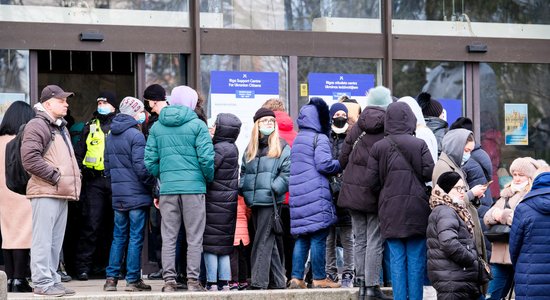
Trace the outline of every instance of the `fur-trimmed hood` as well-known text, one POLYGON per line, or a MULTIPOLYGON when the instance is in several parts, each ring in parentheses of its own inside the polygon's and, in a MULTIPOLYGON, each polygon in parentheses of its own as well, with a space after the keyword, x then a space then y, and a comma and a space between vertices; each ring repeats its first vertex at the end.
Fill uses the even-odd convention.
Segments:
POLYGON ((305 129, 309 129, 327 135, 329 134, 331 129, 330 124, 329 109, 327 103, 321 98, 315 97, 310 99, 310 101, 308 104, 301 108, 298 118, 297 122, 300 130, 305 129))

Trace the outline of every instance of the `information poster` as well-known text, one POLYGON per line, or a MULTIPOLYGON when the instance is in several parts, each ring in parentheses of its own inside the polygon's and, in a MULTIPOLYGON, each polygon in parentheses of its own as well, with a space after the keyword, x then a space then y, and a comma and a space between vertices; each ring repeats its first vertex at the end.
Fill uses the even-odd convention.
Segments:
POLYGON ((348 74, 326 73, 311 73, 308 75, 309 93, 309 97, 319 97, 325 100, 330 107, 332 104, 337 102, 340 96, 345 95, 358 101, 363 109, 366 105, 366 95, 369 89, 374 87, 374 74, 348 74))
POLYGON ((504 108, 505 112, 505 145, 528 145, 528 104, 512 104, 506 103, 504 108))
POLYGON ((253 126, 253 116, 266 100, 279 97, 279 74, 276 72, 248 72, 226 71, 211 71, 210 99, 211 117, 215 118, 220 113, 231 113, 236 115, 241 120, 242 124, 241 130, 238 138, 236 144, 239 150, 239 155, 242 156, 250 140, 251 133, 253 126))
POLYGON ((463 110, 462 100, 458 99, 437 99, 442 105, 445 110, 447 114, 447 121, 449 125, 455 122, 458 118, 463 116, 463 110))

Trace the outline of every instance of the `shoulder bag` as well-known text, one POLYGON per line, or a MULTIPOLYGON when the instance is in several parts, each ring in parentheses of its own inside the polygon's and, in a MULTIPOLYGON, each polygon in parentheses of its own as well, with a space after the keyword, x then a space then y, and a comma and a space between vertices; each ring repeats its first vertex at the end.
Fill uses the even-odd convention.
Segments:
MULTIPOLYGON (((490 242, 501 242, 508 243, 509 241, 509 236, 511 228, 512 227, 506 224, 496 224, 491 226, 488 230, 484 232, 484 234, 490 242)), ((505 198, 505 203, 504 208, 511 208, 509 205, 509 197, 505 198)))

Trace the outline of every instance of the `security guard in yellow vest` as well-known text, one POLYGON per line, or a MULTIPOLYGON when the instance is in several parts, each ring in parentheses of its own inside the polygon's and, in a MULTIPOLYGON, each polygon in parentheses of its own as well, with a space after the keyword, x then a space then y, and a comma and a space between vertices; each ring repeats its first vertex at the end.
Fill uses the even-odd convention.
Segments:
POLYGON ((119 102, 111 91, 101 92, 97 100, 97 109, 92 119, 88 122, 83 130, 80 140, 75 149, 75 154, 83 176, 83 183, 81 201, 81 220, 75 262, 78 280, 88 280, 92 267, 93 257, 97 258, 95 267, 103 268, 108 265, 108 257, 113 225, 113 215, 110 183, 104 175, 104 152, 106 138, 110 131, 111 121, 115 117, 119 102))

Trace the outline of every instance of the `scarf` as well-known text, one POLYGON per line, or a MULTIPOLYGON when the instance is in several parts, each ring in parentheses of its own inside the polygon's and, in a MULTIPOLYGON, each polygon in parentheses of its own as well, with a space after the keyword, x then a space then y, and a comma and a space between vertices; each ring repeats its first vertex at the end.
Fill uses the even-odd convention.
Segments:
POLYGON ((431 210, 440 205, 445 205, 453 209, 464 222, 466 225, 469 232, 474 236, 474 224, 472 220, 472 216, 466 207, 453 202, 452 198, 446 193, 437 185, 433 191, 429 201, 431 210))

